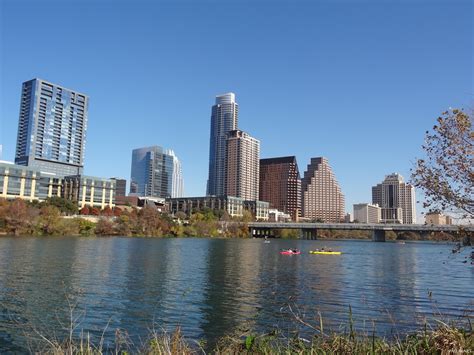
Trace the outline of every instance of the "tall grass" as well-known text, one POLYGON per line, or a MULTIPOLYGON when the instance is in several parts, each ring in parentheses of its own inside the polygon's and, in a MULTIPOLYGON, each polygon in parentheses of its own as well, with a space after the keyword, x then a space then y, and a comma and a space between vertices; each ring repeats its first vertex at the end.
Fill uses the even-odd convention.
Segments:
MULTIPOLYGON (((462 329, 443 323, 439 322, 436 328, 432 329, 425 327, 415 333, 389 340, 375 336, 375 334, 357 334, 353 328, 348 332, 325 334, 316 331, 311 338, 303 338, 297 335, 288 337, 276 329, 269 333, 257 334, 247 330, 226 336, 220 339, 215 347, 207 352, 211 354, 377 354, 381 353, 388 354, 474 354, 474 337, 472 329, 462 329)), ((77 338, 68 338, 62 341, 48 339, 43 336, 35 348, 29 350, 37 354, 82 354, 86 355, 105 354, 155 354, 159 355, 172 354, 205 354, 206 352, 198 343, 186 340, 178 327, 175 331, 171 332, 151 330, 147 338, 139 344, 135 344, 130 341, 128 334, 122 331, 116 331, 115 336, 114 346, 104 346, 103 337, 95 345, 91 340, 90 336, 81 332, 77 338)))

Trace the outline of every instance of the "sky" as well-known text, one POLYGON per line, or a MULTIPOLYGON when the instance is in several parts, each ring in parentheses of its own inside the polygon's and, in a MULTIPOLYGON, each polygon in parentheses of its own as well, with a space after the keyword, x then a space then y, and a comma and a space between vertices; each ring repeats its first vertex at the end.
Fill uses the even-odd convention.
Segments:
POLYGON ((346 197, 346 211, 352 212, 352 203, 371 202, 371 186, 381 182, 388 173, 399 172, 407 181, 416 158, 421 156, 425 131, 432 127, 439 114, 450 107, 473 107, 473 3, 469 0, 312 0, 252 0, 153 1, 69 0, 0 0, 0 142, 3 146, 2 160, 14 160, 21 88, 22 82, 37 77, 86 94, 90 97, 84 173, 92 176, 130 178, 131 151, 136 148, 153 145, 173 149, 182 162, 186 196, 204 196, 207 181, 211 108, 217 94, 234 91, 239 107, 239 127, 261 141, 261 158, 295 155, 302 175, 311 157, 327 156, 346 197))

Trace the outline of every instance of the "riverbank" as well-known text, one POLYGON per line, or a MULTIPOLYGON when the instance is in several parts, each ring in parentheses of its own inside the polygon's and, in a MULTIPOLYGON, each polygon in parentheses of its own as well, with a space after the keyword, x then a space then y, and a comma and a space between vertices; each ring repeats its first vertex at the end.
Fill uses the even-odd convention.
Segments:
POLYGON ((436 329, 431 329, 425 326, 417 332, 389 340, 368 334, 359 334, 354 331, 351 324, 347 325, 348 332, 325 334, 322 325, 313 328, 313 335, 309 337, 301 337, 296 334, 291 337, 286 336, 277 330, 268 333, 260 334, 245 330, 221 338, 213 348, 208 350, 205 342, 191 342, 182 335, 179 326, 173 333, 159 332, 151 330, 148 338, 140 344, 130 343, 128 333, 117 329, 115 342, 105 347, 103 339, 98 339, 96 344, 86 333, 77 338, 71 337, 61 342, 43 335, 41 339, 32 350, 37 354, 104 354, 112 351, 116 353, 153 354, 242 354, 367 354, 383 353, 398 354, 470 354, 474 352, 474 335, 472 329, 464 329, 451 326, 440 322, 436 329))
MULTIPOLYGON (((40 204, 30 203, 20 200, 9 201, 0 199, 0 235, 49 236, 128 236, 151 237, 210 237, 233 238, 247 238, 252 237, 249 232, 248 223, 255 220, 250 214, 246 214, 242 217, 232 218, 223 211, 209 209, 196 212, 189 216, 182 214, 172 216, 162 213, 151 207, 127 210, 105 208, 103 211, 95 210, 96 215, 77 215, 78 209, 68 201, 57 198, 40 204)), ((395 233, 391 231, 386 231, 386 240, 412 240, 449 241, 462 241, 462 236, 440 232, 422 236, 417 233, 409 232, 395 233)), ((358 231, 318 230, 317 239, 372 239, 372 231, 358 231)), ((274 231, 274 237, 286 239, 297 239, 300 235, 300 231, 296 229, 281 229, 274 231)), ((83 209, 81 212, 91 213, 83 209)))

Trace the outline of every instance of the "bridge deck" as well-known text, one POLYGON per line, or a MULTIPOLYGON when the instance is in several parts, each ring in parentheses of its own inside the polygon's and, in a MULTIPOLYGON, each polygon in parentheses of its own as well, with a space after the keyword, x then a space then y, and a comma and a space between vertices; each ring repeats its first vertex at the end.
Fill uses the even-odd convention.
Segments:
POLYGON ((470 232, 474 232, 474 225, 428 225, 406 224, 374 224, 352 223, 290 223, 268 222, 252 222, 248 224, 248 228, 263 229, 305 229, 350 230, 368 230, 372 231, 376 230, 395 231, 431 232, 455 232, 461 230, 470 232))

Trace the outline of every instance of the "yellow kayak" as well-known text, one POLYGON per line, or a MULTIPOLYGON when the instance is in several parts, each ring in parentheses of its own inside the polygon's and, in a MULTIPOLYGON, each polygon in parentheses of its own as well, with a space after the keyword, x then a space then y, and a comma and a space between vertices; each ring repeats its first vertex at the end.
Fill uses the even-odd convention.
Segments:
POLYGON ((329 255, 339 255, 343 253, 339 251, 311 251, 308 253, 312 254, 329 255))

